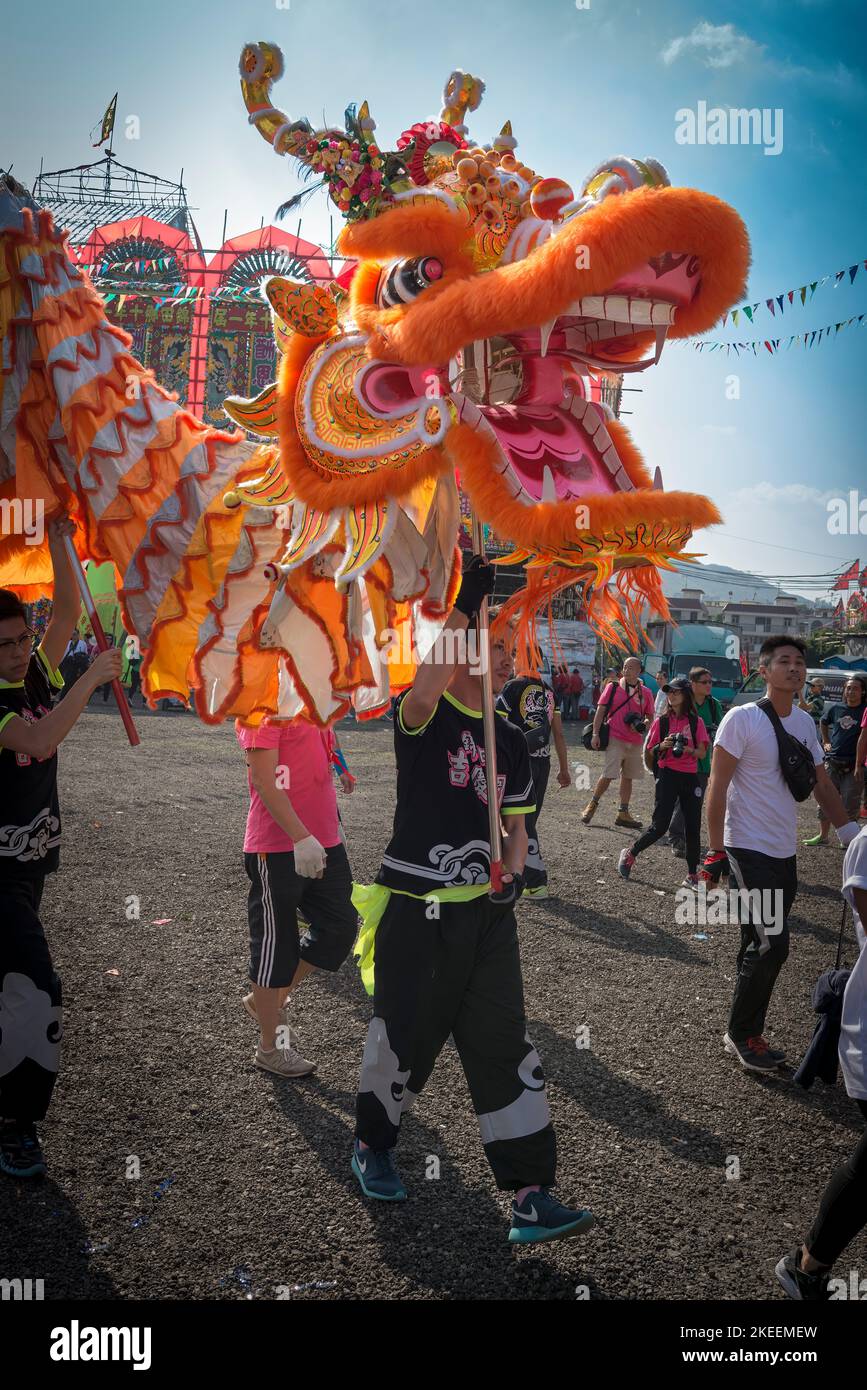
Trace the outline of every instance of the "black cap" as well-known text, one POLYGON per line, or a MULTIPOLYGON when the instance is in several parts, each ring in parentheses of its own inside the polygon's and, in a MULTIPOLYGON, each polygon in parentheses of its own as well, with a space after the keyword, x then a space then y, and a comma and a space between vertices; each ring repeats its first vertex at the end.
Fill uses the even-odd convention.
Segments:
POLYGON ((662 686, 663 692, 676 691, 686 692, 691 690, 691 684, 687 677, 680 676, 674 678, 672 681, 662 686))

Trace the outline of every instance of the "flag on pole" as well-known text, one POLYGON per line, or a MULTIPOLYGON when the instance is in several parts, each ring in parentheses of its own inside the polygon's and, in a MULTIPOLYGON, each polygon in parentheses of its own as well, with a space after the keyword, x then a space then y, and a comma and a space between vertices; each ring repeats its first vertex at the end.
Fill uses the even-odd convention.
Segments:
POLYGON ((842 573, 832 587, 832 591, 842 590, 847 591, 850 584, 858 582, 860 566, 859 560, 856 560, 847 570, 842 573))
POLYGON ((116 113, 117 99, 118 95, 116 92, 102 118, 100 139, 96 142, 93 142, 93 148, 97 148, 110 138, 113 133, 116 113))

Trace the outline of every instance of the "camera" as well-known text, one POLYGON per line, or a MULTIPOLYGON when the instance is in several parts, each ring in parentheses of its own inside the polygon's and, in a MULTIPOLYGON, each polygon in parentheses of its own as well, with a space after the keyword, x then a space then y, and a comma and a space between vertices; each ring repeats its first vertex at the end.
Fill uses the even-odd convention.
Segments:
POLYGON ((647 719, 639 712, 634 711, 624 715, 624 724, 633 729, 635 733, 642 735, 647 731, 647 719))
POLYGON ((685 743, 685 736, 683 732, 677 732, 673 737, 671 753, 674 758, 679 758, 683 756, 685 743))

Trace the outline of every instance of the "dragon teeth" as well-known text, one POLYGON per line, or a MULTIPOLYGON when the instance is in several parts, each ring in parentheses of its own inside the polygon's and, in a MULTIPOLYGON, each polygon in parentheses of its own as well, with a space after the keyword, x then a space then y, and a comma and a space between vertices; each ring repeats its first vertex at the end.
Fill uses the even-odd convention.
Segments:
POLYGON ((541 498, 541 502, 557 502, 557 497, 555 481, 549 465, 545 465, 543 474, 543 478, 541 498))
POLYGON ((557 321, 556 316, 540 326, 540 356, 545 357, 547 353, 548 345, 552 331, 557 321))
POLYGON ((613 295, 599 296, 586 296, 574 302, 565 312, 565 317, 587 317, 614 323, 640 326, 661 325, 671 325, 675 322, 676 306, 647 299, 613 295))

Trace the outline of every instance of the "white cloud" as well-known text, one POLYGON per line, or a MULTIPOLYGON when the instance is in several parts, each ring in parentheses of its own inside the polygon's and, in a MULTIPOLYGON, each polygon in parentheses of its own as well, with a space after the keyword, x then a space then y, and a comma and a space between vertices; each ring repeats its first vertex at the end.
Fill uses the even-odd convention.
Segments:
POLYGON ((833 490, 822 491, 815 487, 797 483, 778 486, 764 482, 751 487, 737 490, 733 495, 732 499, 735 503, 752 506, 759 505, 807 505, 820 507, 825 511, 828 500, 838 494, 833 490))
POLYGON ((690 34, 673 39, 662 52, 661 57, 668 66, 684 55, 695 53, 707 67, 719 69, 727 68, 751 59, 759 59, 765 51, 765 47, 739 31, 731 24, 713 25, 705 21, 699 21, 690 34))
POLYGON ((827 95, 846 101, 857 101, 864 96, 864 85, 860 76, 843 62, 830 65, 811 66, 768 56, 766 45, 759 43, 730 24, 715 25, 700 20, 689 34, 673 38, 659 55, 667 66, 684 57, 695 56, 705 67, 718 70, 750 65, 778 79, 809 85, 827 95))

